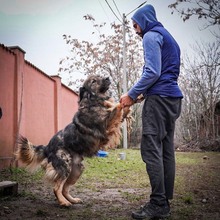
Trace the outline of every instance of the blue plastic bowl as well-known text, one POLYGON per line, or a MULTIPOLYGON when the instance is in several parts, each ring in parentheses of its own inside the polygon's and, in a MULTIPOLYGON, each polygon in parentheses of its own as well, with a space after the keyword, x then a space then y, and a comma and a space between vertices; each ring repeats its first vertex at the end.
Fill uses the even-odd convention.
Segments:
POLYGON ((99 150, 97 154, 98 157, 107 157, 108 156, 108 152, 100 150, 99 150))

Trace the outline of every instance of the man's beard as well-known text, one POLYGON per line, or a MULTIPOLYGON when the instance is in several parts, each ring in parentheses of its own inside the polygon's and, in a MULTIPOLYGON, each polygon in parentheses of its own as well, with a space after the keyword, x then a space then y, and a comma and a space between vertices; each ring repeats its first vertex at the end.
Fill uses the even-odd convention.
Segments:
POLYGON ((143 36, 142 32, 136 32, 136 34, 140 36, 142 39, 143 37, 143 36))

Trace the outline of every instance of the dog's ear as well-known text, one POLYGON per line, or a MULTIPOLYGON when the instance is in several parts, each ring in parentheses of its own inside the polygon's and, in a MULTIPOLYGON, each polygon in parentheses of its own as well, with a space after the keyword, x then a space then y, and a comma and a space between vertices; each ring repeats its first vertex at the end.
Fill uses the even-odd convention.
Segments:
POLYGON ((85 87, 80 87, 79 92, 79 99, 80 97, 79 102, 83 99, 84 94, 86 90, 85 87))

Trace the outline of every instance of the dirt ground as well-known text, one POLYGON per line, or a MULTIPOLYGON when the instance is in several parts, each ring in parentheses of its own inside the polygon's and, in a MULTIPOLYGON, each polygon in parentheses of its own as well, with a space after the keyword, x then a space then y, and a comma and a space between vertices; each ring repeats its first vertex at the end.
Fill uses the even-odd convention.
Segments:
POLYGON ((69 208, 64 208, 59 206, 54 196, 51 187, 45 186, 43 182, 40 186, 39 183, 37 185, 19 186, 19 194, 14 197, 5 197, 1 200, 0 209, 0 220, 12 219, 10 220, 30 219, 34 220, 41 219, 71 219, 75 220, 86 219, 131 219, 131 211, 135 207, 139 207, 133 202, 129 202, 129 199, 125 199, 125 195, 134 193, 135 195, 139 194, 140 196, 143 192, 143 189, 101 189, 96 192, 86 189, 82 191, 72 190, 71 194, 83 200, 83 204, 76 204, 69 208))
MULTIPOLYGON (((71 194, 82 199, 84 203, 71 206, 73 207, 66 208, 60 207, 57 202, 50 187, 43 182, 40 185, 38 181, 38 184, 29 184, 25 186, 19 185, 19 194, 16 196, 10 196, 1 198, 0 203, 0 220, 24 220, 28 219, 37 220, 53 220, 57 219, 72 220, 113 220, 131 220, 131 212, 145 202, 146 195, 149 194, 149 189, 144 190, 143 189, 122 189, 124 188, 100 189, 95 192, 89 189, 79 190, 76 189, 71 191, 71 194), (132 195, 143 198, 143 201, 138 200, 136 202, 134 198, 128 198, 132 195)), ((189 198, 188 204, 182 204, 177 197, 176 203, 171 205, 173 212, 169 220, 220 220, 219 209, 219 203, 208 205, 204 203, 209 203, 208 199, 203 201, 197 201, 201 204, 192 212, 193 207, 190 204, 191 202, 189 198), (189 209, 190 215, 187 215, 186 209, 189 209), (182 206, 189 206, 185 207, 182 206)), ((212 192, 206 192, 207 198, 214 198, 217 196, 212 192)), ((198 198, 202 198, 200 194, 198 198)))
MULTIPOLYGON (((0 196, 0 220, 24 220, 28 219, 37 220, 57 220, 55 219, 67 220, 131 220, 131 213, 146 202, 150 193, 150 187, 135 188, 129 185, 118 187, 116 183, 111 185, 107 184, 101 184, 98 179, 94 180, 97 184, 95 188, 90 186, 86 181, 86 187, 82 184, 72 188, 71 193, 72 197, 77 197, 83 200, 83 204, 76 204, 68 208, 60 207, 52 191, 52 187, 44 182, 39 176, 34 180, 32 176, 28 174, 24 180, 18 181, 18 196, 0 196)), ((187 153, 178 158, 176 178, 176 191, 174 195, 174 199, 171 204, 171 217, 167 218, 170 220, 220 220, 220 179, 219 175, 220 165, 220 154, 214 153, 206 154, 208 159, 203 159, 203 154, 193 154, 187 153), (200 164, 192 164, 194 157, 199 158, 200 164)), ((5 180, 10 180, 11 176, 8 169, 5 173, 0 172, 0 181, 5 180)), ((129 176, 122 180, 128 182, 129 176)))

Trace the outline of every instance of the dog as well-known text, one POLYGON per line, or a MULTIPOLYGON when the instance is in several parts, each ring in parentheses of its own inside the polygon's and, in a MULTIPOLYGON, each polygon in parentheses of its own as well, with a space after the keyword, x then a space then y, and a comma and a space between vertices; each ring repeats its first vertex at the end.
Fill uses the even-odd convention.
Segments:
POLYGON ((82 203, 81 199, 72 197, 69 192, 71 186, 74 185, 81 175, 84 169, 83 163, 82 162, 84 157, 91 157, 96 155, 98 151, 106 146, 111 147, 118 145, 121 137, 121 124, 125 117, 129 118, 130 110, 125 108, 124 110, 120 103, 115 103, 108 95, 110 81, 108 77, 103 77, 96 75, 90 75, 85 81, 79 91, 78 110, 74 116, 72 122, 53 136, 47 146, 40 145, 38 146, 33 145, 27 138, 20 135, 17 140, 18 146, 15 155, 17 160, 23 163, 30 171, 34 171, 41 166, 45 172, 45 178, 53 184, 53 191, 60 205, 68 207, 73 204, 82 203))

